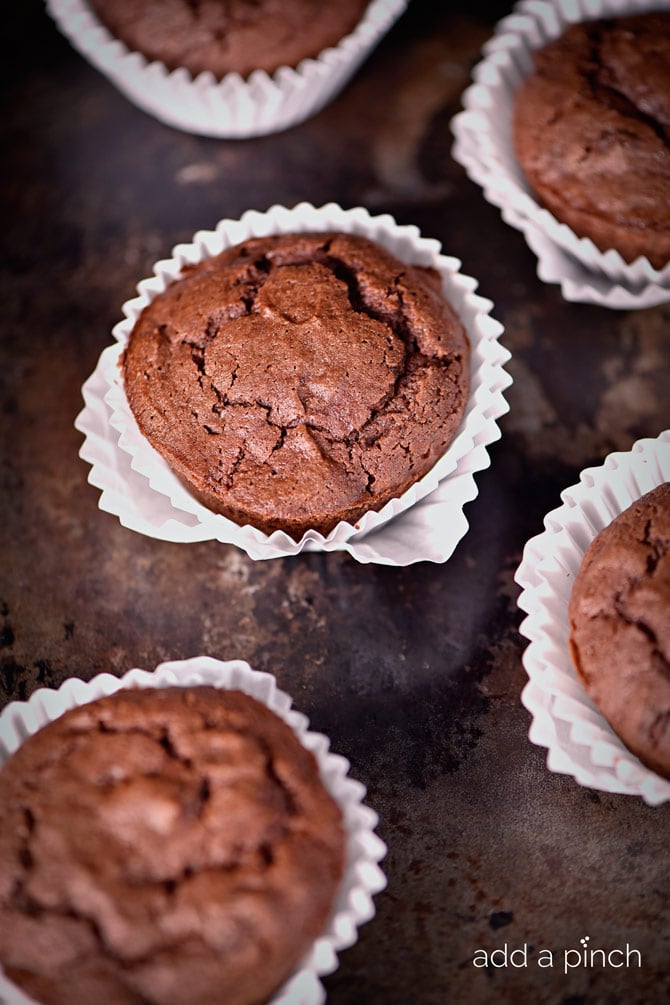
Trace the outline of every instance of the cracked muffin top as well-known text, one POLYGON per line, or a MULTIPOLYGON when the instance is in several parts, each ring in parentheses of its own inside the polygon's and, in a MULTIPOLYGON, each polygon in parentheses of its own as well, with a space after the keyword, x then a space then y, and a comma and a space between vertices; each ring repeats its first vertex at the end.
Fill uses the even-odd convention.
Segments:
POLYGON ((334 46, 354 29, 362 17, 369 0, 340 0, 336 3, 324 3, 320 0, 89 0, 90 5, 102 23, 132 51, 140 52, 150 61, 161 60, 171 71, 183 66, 194 77, 207 70, 219 78, 232 71, 246 77, 257 68, 271 73, 281 66, 296 66, 303 58, 316 57, 324 49, 334 46))
POLYGON ((569 607, 571 655, 588 693, 628 748, 653 770, 670 779, 670 482, 666 482, 640 498, 597 535, 587 550, 573 587, 569 607))
POLYGON ((206 687, 126 690, 69 711, 27 739, 0 771, 0 960, 9 978, 43 1005, 261 1005, 290 974, 327 921, 343 869, 344 841, 340 810, 321 782, 316 762, 285 722, 263 705, 243 693, 206 687))
POLYGON ((400 495, 431 468, 454 436, 467 402, 469 383, 469 344, 463 326, 442 293, 440 277, 434 270, 406 265, 375 243, 355 235, 309 233, 251 239, 189 269, 146 307, 132 330, 122 363, 127 399, 142 432, 203 504, 242 525, 250 524, 268 533, 281 528, 298 540, 310 527, 327 535, 341 519, 354 524, 368 509, 379 509, 390 499, 400 495))
POLYGON ((590 238, 600 250, 616 249, 628 263, 643 255, 658 269, 670 261, 670 10, 572 25, 562 36, 534 54, 535 70, 523 83, 515 98, 514 137, 517 155, 529 182, 544 205, 579 236, 590 238))

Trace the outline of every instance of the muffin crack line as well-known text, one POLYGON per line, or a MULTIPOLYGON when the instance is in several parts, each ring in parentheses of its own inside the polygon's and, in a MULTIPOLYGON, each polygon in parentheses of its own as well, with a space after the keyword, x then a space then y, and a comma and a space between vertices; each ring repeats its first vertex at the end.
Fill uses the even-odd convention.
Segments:
POLYGON ((611 65, 604 59, 602 51, 603 40, 601 31, 594 30, 591 35, 592 48, 591 57, 594 64, 593 69, 586 71, 585 75, 595 101, 601 100, 609 108, 618 113, 625 119, 631 119, 645 125, 659 138, 666 148, 670 149, 670 138, 663 124, 641 109, 629 95, 622 88, 611 65))

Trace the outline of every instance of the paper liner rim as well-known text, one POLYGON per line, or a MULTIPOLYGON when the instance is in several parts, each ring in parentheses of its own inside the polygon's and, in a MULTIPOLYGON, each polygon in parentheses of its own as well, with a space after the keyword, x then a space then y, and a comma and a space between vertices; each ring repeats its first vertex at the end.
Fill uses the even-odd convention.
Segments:
POLYGON ((231 72, 218 79, 208 70, 194 76, 183 66, 172 71, 160 60, 149 61, 141 52, 131 50, 104 26, 86 0, 46 0, 47 10, 61 31, 79 53, 141 109, 175 128, 219 138, 248 138, 286 129, 315 114, 336 96, 362 62, 406 9, 408 0, 370 0, 357 25, 335 44, 293 66, 283 65, 271 73, 258 69, 245 76, 231 72))
POLYGON ((667 290, 670 299, 670 262, 656 270, 644 255, 627 264, 616 249, 600 251, 589 238, 579 238, 572 229, 539 204, 522 175, 507 132, 510 158, 519 168, 516 177, 501 160, 492 120, 493 108, 499 121, 501 104, 511 113, 516 85, 513 80, 521 75, 513 59, 524 61, 532 50, 559 35, 569 23, 610 15, 622 15, 654 8, 654 0, 574 0, 551 3, 546 0, 520 0, 511 13, 497 23, 492 37, 481 50, 483 57, 473 71, 474 82, 464 92, 462 99, 463 110, 452 119, 451 127, 455 140, 452 151, 455 160, 463 166, 471 179, 482 187, 486 200, 501 209, 504 221, 522 232, 538 259, 538 275, 543 281, 560 283, 566 298, 618 307, 620 298, 628 302, 621 307, 650 306, 649 299, 665 302, 663 291, 667 290), (554 245, 583 267, 583 280, 572 281, 553 274, 548 253, 554 245), (619 293, 599 292, 588 279, 595 274, 610 281, 619 293), (530 228, 535 231, 536 239, 532 244, 527 232, 530 228))
POLYGON ((582 470, 579 482, 560 493, 563 504, 544 516, 545 531, 528 540, 514 578, 521 589, 517 604, 525 616, 518 631, 529 641, 521 658, 529 679, 522 694, 522 703, 531 714, 530 741, 547 749, 547 766, 553 771, 570 775, 581 785, 603 791, 641 796, 651 806, 670 800, 670 782, 644 765, 625 745, 587 695, 570 659, 567 641, 569 634, 567 607, 572 584, 586 548, 595 535, 639 497, 670 478, 670 430, 665 430, 657 437, 638 440, 629 451, 610 453, 602 464, 582 470))
MULTIPOLYGON (((167 464, 141 434, 129 408, 120 376, 110 387, 105 399, 112 413, 110 422, 119 434, 119 448, 131 456, 132 470, 146 478, 153 490, 170 499, 176 511, 191 514, 207 531, 206 538, 241 546, 252 558, 269 551, 265 558, 297 554, 304 550, 349 550, 352 555, 357 542, 394 520, 431 494, 446 478, 455 478, 465 471, 472 477, 473 497, 478 493, 473 474, 489 465, 488 446, 501 436, 497 421, 509 409, 502 392, 513 382, 504 367, 511 355, 500 343, 503 326, 491 316, 492 302, 475 293, 478 281, 461 273, 458 259, 442 255, 439 241, 422 237, 416 225, 399 225, 388 213, 373 217, 362 206, 347 210, 332 202, 318 208, 303 201, 291 209, 276 204, 263 214, 250 209, 237 220, 223 218, 214 229, 197 231, 191 243, 175 245, 170 259, 156 261, 152 276, 137 284, 138 295, 122 304, 123 320, 112 329, 117 342, 124 345, 137 317, 146 304, 175 278, 186 264, 193 264, 249 237, 277 233, 329 230, 358 233, 379 242, 399 257, 416 264, 430 264, 437 268, 449 289, 445 291, 466 326, 470 342, 471 387, 463 416, 455 435, 431 470, 405 492, 378 510, 370 510, 354 525, 342 522, 326 536, 310 529, 298 542, 281 530, 268 535, 249 525, 241 526, 201 505, 182 485, 167 464)), ((85 407, 74 424, 88 436, 85 407)))

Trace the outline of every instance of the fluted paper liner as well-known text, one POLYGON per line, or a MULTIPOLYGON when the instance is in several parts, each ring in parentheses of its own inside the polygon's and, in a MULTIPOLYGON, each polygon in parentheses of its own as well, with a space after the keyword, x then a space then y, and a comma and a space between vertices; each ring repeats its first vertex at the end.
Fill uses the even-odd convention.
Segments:
POLYGON ((247 79, 233 72, 218 80, 208 71, 193 77, 184 67, 171 71, 160 61, 149 62, 141 53, 131 51, 104 27, 85 0, 47 0, 47 9, 71 44, 133 103, 168 125, 190 132, 215 137, 244 138, 277 132, 303 121, 318 111, 335 97, 406 7, 407 0, 372 0, 356 28, 333 47, 323 50, 317 57, 303 60, 296 67, 282 66, 272 74, 256 69, 247 79))
POLYGON ((175 246, 172 259, 157 262, 153 277, 138 284, 139 296, 123 305, 124 319, 113 329, 118 344, 103 351, 96 370, 83 388, 86 406, 75 422, 78 429, 87 436, 80 455, 92 465, 89 481, 104 491, 99 504, 133 530, 170 541, 216 540, 237 545, 254 559, 265 559, 312 551, 346 550, 359 561, 403 566, 419 560, 446 561, 468 528, 462 506, 478 494, 473 474, 489 465, 487 446, 500 437, 497 420, 508 408, 502 392, 512 381, 503 366, 510 354, 497 342, 503 327, 490 317, 491 302, 475 295, 476 280, 461 274, 459 260, 441 255, 439 242, 423 238, 415 226, 399 226, 390 215, 372 217, 363 207, 345 211, 334 203, 318 208, 304 202, 292 209, 274 205, 266 214, 248 210, 239 220, 222 220, 213 231, 198 231, 192 244, 175 246), (471 389, 465 413, 455 437, 430 472, 399 497, 390 501, 379 511, 370 510, 354 525, 342 521, 327 537, 311 529, 298 542, 280 530, 268 535, 253 527, 237 525, 222 515, 213 513, 196 500, 140 432, 128 404, 117 362, 135 321, 145 306, 175 278, 186 264, 194 264, 254 235, 329 230, 358 233, 380 243, 404 262, 436 268, 442 277, 444 291, 464 323, 471 343, 471 389))
POLYGON ((530 641, 522 657, 529 680, 522 694, 522 701, 532 716, 529 740, 548 749, 547 764, 551 771, 572 775, 579 784, 602 791, 639 795, 651 806, 670 800, 670 782, 649 769, 624 745, 586 693, 570 658, 568 607, 572 586, 588 545, 598 533, 642 495, 670 479, 670 430, 666 430, 656 439, 640 439, 629 452, 612 452, 601 466, 583 470, 579 483, 562 492, 563 505, 545 516, 545 531, 527 542, 515 579, 522 589, 518 604, 527 615, 519 630, 530 641))
MULTIPOLYGON (((293 709, 291 698, 277 686, 276 679, 269 673, 252 670, 246 662, 239 660, 225 662, 202 656, 185 660, 161 663, 153 672, 131 669, 120 679, 104 672, 86 683, 76 678, 67 679, 58 690, 39 689, 26 701, 10 703, 0 715, 0 767, 27 737, 71 708, 127 688, 211 685, 224 689, 239 689, 266 705, 291 727, 300 741, 316 758, 323 783, 342 810, 346 839, 346 856, 344 872, 329 921, 294 973, 270 1001, 269 1005, 321 1005, 326 996, 319 977, 334 971, 338 964, 337 953, 357 941, 357 929, 375 915, 373 895, 385 888, 386 880, 378 864, 386 853, 386 846, 374 832, 378 822, 378 816, 362 802, 366 793, 363 785, 348 776, 350 764, 345 758, 330 751, 328 737, 309 730, 307 717, 293 709)), ((0 1001, 12 1005, 35 1005, 32 1001, 5 978, 0 967, 0 1001)))
POLYGON ((452 125, 455 141, 452 156, 465 167, 470 178, 481 186, 488 201, 501 209, 504 221, 525 233, 527 242, 538 258, 538 275, 544 282, 559 283, 566 300, 595 303, 619 309, 648 307, 670 301, 670 263, 658 270, 644 256, 629 265, 615 249, 600 251, 589 238, 581 238, 538 203, 517 160, 513 145, 512 124, 515 93, 522 81, 532 71, 532 52, 560 35, 571 23, 605 17, 632 14, 660 7, 657 0, 521 0, 512 13, 499 22, 492 37, 483 48, 483 58, 473 71, 474 82, 464 93, 462 101, 464 110, 455 116, 452 125))

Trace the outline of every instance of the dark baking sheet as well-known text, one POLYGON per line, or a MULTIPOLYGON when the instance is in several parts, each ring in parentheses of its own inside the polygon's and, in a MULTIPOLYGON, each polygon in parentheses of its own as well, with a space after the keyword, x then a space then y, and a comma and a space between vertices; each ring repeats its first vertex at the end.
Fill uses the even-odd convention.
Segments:
POLYGON ((667 306, 629 313, 563 302, 559 289, 537 281, 533 254, 452 159, 449 125, 482 43, 510 4, 437 4, 416 0, 339 99, 312 120, 283 134, 242 142, 201 139, 166 128, 130 104, 61 38, 37 0, 25 0, 5 12, 9 38, 0 69, 3 85, 1 193, 4 249, 1 367, 3 421, 0 700, 4 703, 74 675, 82 677, 204 653, 223 659, 238 657, 272 673, 367 786, 387 845, 388 890, 377 898, 377 915, 326 983, 333 1005, 430 1005, 447 1002, 651 1003, 666 1001, 670 992, 668 805, 652 810, 638 799, 594 793, 547 771, 543 752, 527 741, 529 718, 518 699, 525 680, 514 577, 523 546, 582 468, 670 426, 670 310, 667 306), (306 199, 387 212, 440 240, 494 302, 515 381, 490 469, 478 475, 479 495, 466 509, 471 528, 446 566, 422 564, 401 570, 361 565, 338 553, 255 563, 230 546, 167 544, 138 536, 98 509, 98 492, 89 485, 73 420, 82 406, 80 391, 134 287, 174 245, 225 216, 306 199), (595 945, 638 948, 643 966, 562 969, 562 952, 588 934, 595 945), (528 966, 474 967, 477 949, 528 948, 528 966), (536 966, 542 947, 556 952, 554 968, 536 966))

